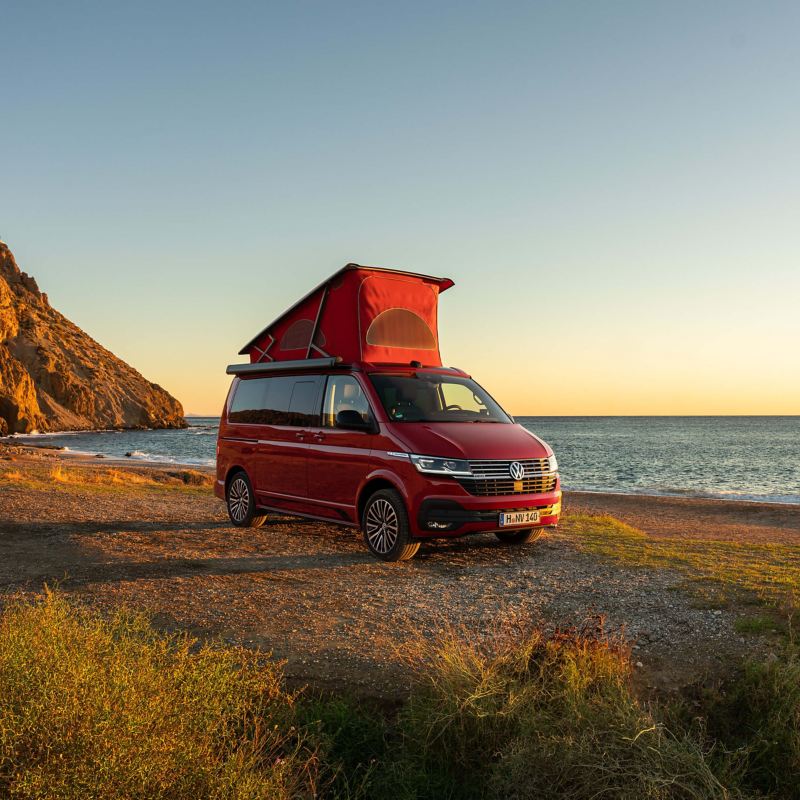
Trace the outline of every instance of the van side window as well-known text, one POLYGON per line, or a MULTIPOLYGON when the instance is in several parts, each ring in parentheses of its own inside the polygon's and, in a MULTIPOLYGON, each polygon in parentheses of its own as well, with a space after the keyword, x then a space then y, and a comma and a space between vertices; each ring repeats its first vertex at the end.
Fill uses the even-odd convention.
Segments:
POLYGON ((317 426, 319 416, 318 396, 321 376, 276 376, 263 378, 253 378, 240 380, 230 406, 229 421, 235 423, 286 426, 317 426))
POLYGON ((289 420, 287 424, 295 426, 312 426, 316 427, 319 423, 319 403, 318 399, 321 376, 310 376, 306 378, 295 378, 289 405, 289 420))
POLYGON ((230 422, 245 424, 264 424, 264 401, 267 390, 268 378, 250 378, 239 381, 231 404, 228 417, 230 422))
POLYGON ((271 425, 290 425, 289 405, 295 381, 295 377, 283 376, 267 378, 268 386, 264 406, 263 423, 271 425))
POLYGON ((336 414, 344 410, 353 410, 358 412, 367 423, 370 419, 370 409, 368 401, 359 383, 351 376, 339 375, 335 376, 329 376, 323 406, 322 427, 335 427, 336 414))

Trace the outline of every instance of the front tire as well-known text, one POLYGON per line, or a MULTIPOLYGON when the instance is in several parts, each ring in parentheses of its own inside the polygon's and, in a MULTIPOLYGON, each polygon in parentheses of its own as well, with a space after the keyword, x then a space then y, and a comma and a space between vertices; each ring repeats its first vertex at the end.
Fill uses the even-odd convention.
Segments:
POLYGON ((418 551, 421 543, 411 538, 408 516, 402 498, 396 490, 386 489, 377 491, 369 497, 362 513, 362 529, 366 545, 372 554, 385 561, 392 562, 411 559, 418 551))
POLYGON ((541 538, 545 532, 543 527, 522 529, 510 531, 496 531, 495 535, 503 544, 520 545, 529 542, 535 541, 541 538))
POLYGON ((226 492, 226 504, 230 520, 234 526, 256 528, 261 527, 266 519, 266 515, 258 514, 255 503, 255 495, 250 480, 245 472, 239 471, 230 479, 226 492))

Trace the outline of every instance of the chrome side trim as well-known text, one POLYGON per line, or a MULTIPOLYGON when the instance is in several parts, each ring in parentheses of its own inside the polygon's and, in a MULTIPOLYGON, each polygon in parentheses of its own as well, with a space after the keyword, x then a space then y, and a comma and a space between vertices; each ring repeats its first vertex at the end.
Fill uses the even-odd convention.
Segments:
MULTIPOLYGON (((350 510, 354 510, 355 507, 351 504, 340 503, 331 501, 320 500, 309 496, 299 496, 288 494, 266 491, 256 492, 265 496, 309 503, 316 503, 321 505, 350 510)), ((294 512, 287 512, 288 513, 296 513, 294 512)))

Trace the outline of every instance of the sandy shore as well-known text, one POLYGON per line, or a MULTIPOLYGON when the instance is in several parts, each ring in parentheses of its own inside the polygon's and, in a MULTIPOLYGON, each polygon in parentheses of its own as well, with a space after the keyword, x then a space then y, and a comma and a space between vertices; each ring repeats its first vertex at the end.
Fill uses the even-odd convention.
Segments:
POLYGON ((118 461, 0 445, 0 598, 40 591, 43 583, 55 583, 104 609, 124 603, 149 611, 162 627, 182 629, 268 650, 287 660, 288 677, 297 681, 341 685, 366 694, 391 695, 403 690, 404 676, 395 654, 410 637, 435 635, 446 623, 481 637, 509 616, 547 625, 576 623, 594 613, 605 614, 611 627, 623 627, 636 648, 644 683, 662 688, 684 684, 736 661, 760 641, 741 637, 735 629, 740 607, 711 608, 686 591, 686 574, 669 568, 649 569, 625 565, 587 551, 570 532, 571 516, 587 512, 612 515, 657 538, 693 535, 735 544, 760 540, 800 547, 800 507, 673 498, 571 493, 566 497, 564 524, 558 533, 525 548, 502 547, 491 534, 423 545, 416 560, 389 566, 370 557, 356 531, 295 519, 273 516, 262 529, 235 529, 229 523, 222 503, 212 495, 210 471, 118 461))

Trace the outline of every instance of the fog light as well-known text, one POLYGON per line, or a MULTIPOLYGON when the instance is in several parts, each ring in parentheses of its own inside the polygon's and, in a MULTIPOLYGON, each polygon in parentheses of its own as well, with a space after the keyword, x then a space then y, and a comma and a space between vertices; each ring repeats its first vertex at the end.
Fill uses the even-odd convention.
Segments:
POLYGON ((442 530, 450 528, 452 524, 441 522, 429 521, 426 526, 430 529, 442 529, 442 530))

